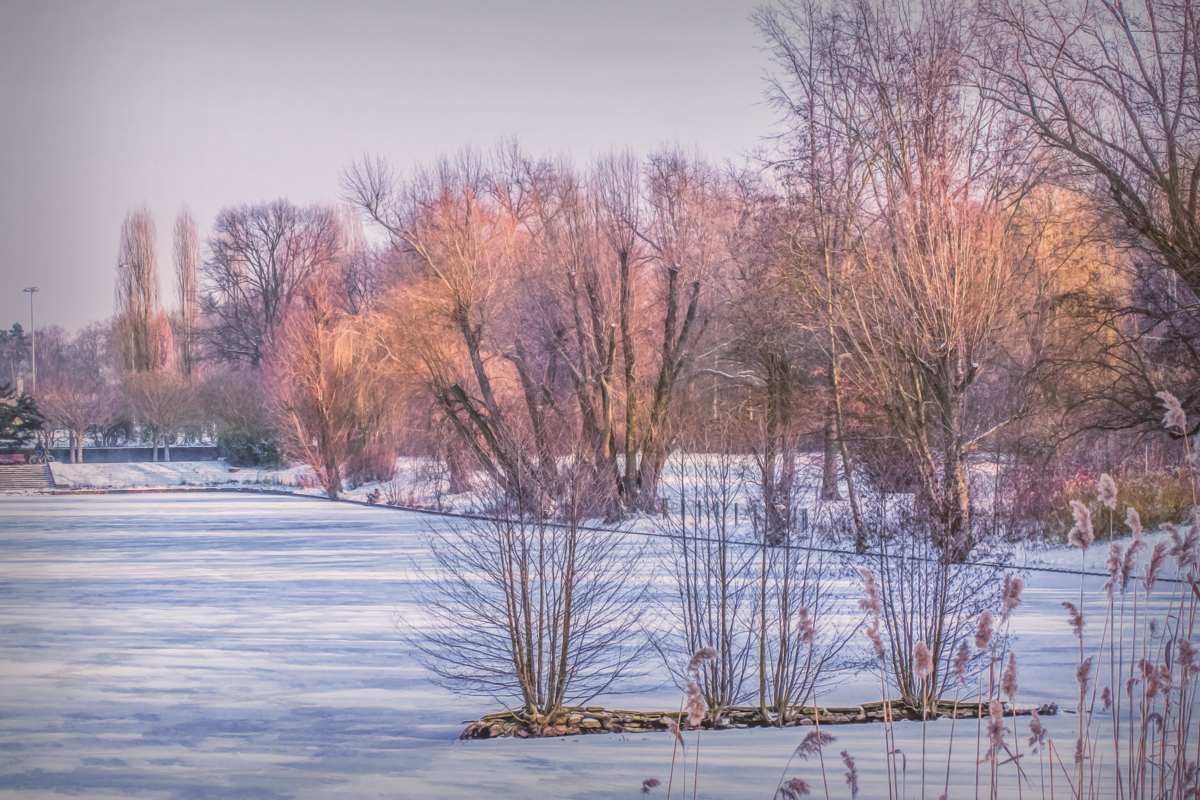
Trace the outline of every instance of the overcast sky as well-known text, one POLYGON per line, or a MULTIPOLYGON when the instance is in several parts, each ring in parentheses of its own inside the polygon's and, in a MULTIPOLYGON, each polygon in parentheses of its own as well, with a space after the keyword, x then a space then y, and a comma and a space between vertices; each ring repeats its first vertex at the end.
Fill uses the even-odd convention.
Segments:
POLYGON ((176 212, 186 203, 205 238, 219 208, 286 197, 299 204, 339 201, 341 171, 364 154, 380 154, 403 168, 470 145, 489 149, 503 137, 516 136, 534 154, 568 153, 579 162, 618 146, 643 154, 666 142, 680 142, 718 160, 737 157, 757 146, 773 120, 762 99, 765 58, 748 14, 761 0, 473 1, 208 2, 0 0, 0 326, 29 322, 28 286, 37 285, 36 325, 58 324, 69 329, 110 316, 120 223, 129 210, 147 202, 157 219, 164 300, 172 295, 171 232, 176 212))

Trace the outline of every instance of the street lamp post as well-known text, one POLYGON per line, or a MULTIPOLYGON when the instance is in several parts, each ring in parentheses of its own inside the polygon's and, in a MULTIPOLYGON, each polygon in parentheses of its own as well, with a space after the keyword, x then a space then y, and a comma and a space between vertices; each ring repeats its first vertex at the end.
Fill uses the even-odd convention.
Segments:
POLYGON ((31 306, 31 326, 30 331, 31 335, 32 349, 31 361, 32 365, 32 389, 36 393, 36 331, 34 317, 34 293, 39 292, 39 287, 34 286, 23 289, 23 292, 29 293, 31 306))

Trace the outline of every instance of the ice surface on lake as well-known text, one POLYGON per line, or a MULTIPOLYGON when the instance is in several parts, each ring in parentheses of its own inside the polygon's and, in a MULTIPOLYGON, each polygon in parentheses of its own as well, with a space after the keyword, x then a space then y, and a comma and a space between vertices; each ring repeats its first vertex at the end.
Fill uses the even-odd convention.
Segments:
MULTIPOLYGON (((532 741, 457 742, 462 722, 498 707, 492 700, 455 697, 434 686, 392 626, 394 612, 419 616, 424 588, 414 567, 429 564, 420 534, 446 518, 299 498, 177 494, 172 496, 0 497, 0 796, 193 798, 462 797, 629 798, 647 777, 668 778, 672 739, 666 735, 599 735, 532 741)), ((1032 573, 1015 621, 1022 704, 1055 701, 1073 708, 1078 650, 1059 602, 1078 599, 1079 577, 1032 573)), ((786 760, 807 730, 706 732, 700 735, 700 796, 770 798, 786 760)), ((857 760, 864 797, 881 796, 883 725, 839 726, 826 758, 832 796, 847 796, 838 752, 846 748, 857 760)), ((612 707, 676 708, 680 695, 659 667, 642 694, 605 695, 594 702, 612 707)), ((974 796, 975 725, 958 722, 950 797, 974 796)), ((927 726, 928 796, 942 793, 948 724, 927 726)), ((819 701, 832 705, 878 699, 878 680, 866 673, 848 679, 819 701)), ((909 765, 908 796, 918 796, 921 725, 905 722, 896 730, 909 765)), ((1074 746, 1075 717, 1064 715, 1043 720, 1064 747, 1074 746)), ((1088 610, 1102 616, 1101 578, 1084 580, 1088 610)), ((820 770, 813 761, 794 764, 791 773, 819 787, 820 770)), ((1077 567, 1079 552, 1055 551, 1038 556, 1051 563, 1077 567)), ((1017 796, 1015 780, 1006 772, 1005 795, 1017 796)), ((1028 717, 1016 723, 1024 743, 1028 717)), ((1103 563, 1103 546, 1087 554, 1103 563)))

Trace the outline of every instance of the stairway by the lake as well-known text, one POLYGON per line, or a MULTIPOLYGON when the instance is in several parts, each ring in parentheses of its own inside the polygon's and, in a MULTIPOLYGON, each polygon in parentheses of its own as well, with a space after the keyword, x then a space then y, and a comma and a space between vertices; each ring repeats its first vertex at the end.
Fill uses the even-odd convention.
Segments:
POLYGON ((47 465, 7 464, 0 464, 0 492, 21 489, 55 489, 51 468, 47 465))

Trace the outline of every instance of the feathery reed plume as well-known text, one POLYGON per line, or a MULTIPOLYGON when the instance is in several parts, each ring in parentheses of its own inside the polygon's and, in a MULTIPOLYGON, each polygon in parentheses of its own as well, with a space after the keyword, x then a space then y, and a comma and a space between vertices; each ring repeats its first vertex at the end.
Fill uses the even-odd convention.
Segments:
POLYGON ((1164 390, 1156 393, 1156 396, 1162 400, 1167 411, 1163 419, 1164 426, 1169 429, 1174 427, 1179 429, 1182 432, 1186 432, 1186 415, 1182 408, 1179 400, 1172 394, 1164 390))
POLYGON ((1002 675, 1000 686, 1001 690, 1008 698, 1011 704, 1018 689, 1017 678, 1017 668, 1016 664, 1015 653, 1010 653, 1007 666, 1002 675))
POLYGON ((1006 574, 1001 593, 1001 619, 1005 621, 1020 604, 1020 595, 1023 589, 1023 579, 1019 577, 1006 574))
POLYGON ((1158 666, 1157 671, 1157 681, 1161 692, 1165 695, 1169 694, 1173 690, 1172 672, 1171 667, 1165 663, 1158 666))
POLYGON ((702 723, 708 711, 708 706, 699 683, 690 679, 685 684, 685 703, 684 707, 687 713, 687 722, 690 727, 696 727, 702 723))
POLYGON ((1082 763, 1084 759, 1084 743, 1081 735, 1077 738, 1074 756, 1074 764, 1078 765, 1082 763))
POLYGON ((876 617, 882 614, 883 607, 879 597, 874 576, 870 570, 860 566, 859 571, 862 578, 862 595, 858 602, 859 608, 865 613, 876 617))
POLYGON ((1131 528, 1135 542, 1141 542, 1143 535, 1143 528, 1138 511, 1130 505, 1127 509, 1125 524, 1131 528))
POLYGON ((978 621, 977 628, 974 638, 975 647, 979 650, 985 650, 990 644, 993 636, 992 621, 992 616, 990 611, 985 609, 981 614, 978 621))
POLYGON ((1102 689, 1101 693, 1102 711, 1106 712, 1109 711, 1112 706, 1112 696, 1110 688, 1106 686, 1102 689))
MULTIPOLYGON (((1184 570, 1196 566, 1198 557, 1197 546, 1200 541, 1200 526, 1192 525, 1186 537, 1179 533, 1175 526, 1171 526, 1171 533, 1174 545, 1169 553, 1175 560, 1176 566, 1184 570)), ((1163 524, 1163 529, 1167 530, 1167 524, 1163 524)))
POLYGON ((1060 604, 1068 610, 1069 623, 1076 636, 1081 639, 1084 625, 1084 618, 1082 613, 1073 602, 1065 601, 1060 604))
POLYGON ((1086 506, 1080 500, 1071 500, 1070 504, 1075 522, 1068 535, 1068 543, 1085 551, 1094 541, 1094 534, 1090 512, 1086 506))
POLYGON ((1084 712, 1084 705, 1086 698, 1086 694, 1090 681, 1090 674, 1093 664, 1095 656, 1090 656, 1078 666, 1076 670, 1076 679, 1080 686, 1079 701, 1077 708, 1078 713, 1082 715, 1084 712))
POLYGON ((1193 674, 1200 668, 1196 663, 1196 649, 1187 638, 1181 637, 1177 638, 1178 652, 1177 660, 1183 670, 1185 676, 1193 674))
POLYGON ((842 750, 841 754, 843 761, 847 768, 847 772, 845 773, 846 783, 851 792, 852 800, 856 799, 858 791, 858 779, 857 772, 854 760, 846 750, 842 750))
POLYGON ((812 755, 817 755, 822 747, 835 741, 835 737, 827 733, 813 730, 801 742, 794 751, 793 756, 798 756, 806 760, 812 755))
POLYGON ((700 684, 699 673, 701 668, 704 664, 715 660, 718 656, 717 651, 711 647, 703 647, 695 652, 686 667, 685 706, 688 716, 688 725, 694 727, 702 723, 704 718, 708 711, 708 706, 703 694, 700 684))
POLYGON ((1145 694, 1148 701, 1152 701, 1157 697, 1160 687, 1158 679, 1158 670, 1151 668, 1143 671, 1145 672, 1145 694))
POLYGON ((672 717, 665 717, 663 721, 667 728, 674 736, 678 743, 682 747, 686 747, 677 722, 672 717))
POLYGON ((1168 533, 1171 538, 1171 547, 1167 555, 1175 557, 1182 550, 1183 542, 1177 526, 1169 522, 1163 522, 1161 528, 1164 532, 1168 533))
POLYGON ((1105 563, 1109 578, 1102 587, 1108 594, 1111 598, 1116 585, 1119 581, 1124 561, 1124 556, 1123 549, 1120 543, 1113 541, 1110 544, 1107 558, 1105 563))
POLYGON ((1131 700, 1133 696, 1133 689, 1142 681, 1135 677, 1130 677, 1126 682, 1126 689, 1127 695, 1131 700))
POLYGON ((1112 510, 1116 510, 1117 500, 1117 488, 1113 479, 1107 472, 1101 475, 1098 484, 1098 498, 1102 505, 1112 510))
POLYGON ((918 642, 914 645, 913 652, 913 667, 916 675, 919 680, 924 680, 932 673, 934 668, 932 655, 927 645, 923 642, 918 642))
POLYGON ((801 607, 797 613, 796 631, 802 642, 811 646, 815 639, 815 620, 810 616, 808 607, 801 607))
POLYGON ((992 758, 1003 749, 1007 749, 1002 738, 1007 729, 1003 724, 1003 705, 999 700, 993 699, 989 701, 989 719, 987 727, 987 735, 989 742, 989 749, 987 753, 987 758, 992 758))
POLYGON ((970 650, 965 640, 960 642, 955 656, 952 663, 951 670, 952 677, 962 685, 966 686, 967 673, 970 657, 970 650))
POLYGON ((785 800, 798 800, 799 798, 810 794, 810 789, 807 783, 798 778, 792 778, 785 782, 778 790, 777 795, 782 797, 785 800))
POLYGON ((717 651, 712 647, 702 647, 694 653, 692 657, 689 661, 686 669, 689 674, 694 675, 698 675, 700 668, 706 663, 717 660, 718 655, 717 651))
POLYGON ((1048 732, 1042 724, 1036 706, 1032 712, 1030 727, 1031 736, 1028 743, 1030 747, 1036 751, 1044 742, 1048 732))
MULTIPOLYGON (((1164 562, 1168 552, 1168 546, 1166 542, 1160 541, 1154 547, 1144 575, 1144 582, 1145 590, 1148 596, 1152 591, 1156 582, 1158 574, 1164 562)), ((1152 620, 1152 624, 1156 621, 1152 620)))
POLYGON ((1186 787, 1192 787, 1190 796, 1185 793, 1184 800, 1191 800, 1196 797, 1200 797, 1200 761, 1189 763, 1184 772, 1184 778, 1183 785, 1186 787))
POLYGON ((872 645, 875 656, 880 662, 885 661, 885 651, 878 627, 875 623, 866 627, 865 632, 872 645))
POLYGON ((1143 539, 1136 537, 1125 551, 1122 563, 1120 569, 1120 590, 1123 595, 1126 591, 1136 562, 1136 554, 1147 545, 1143 539))
POLYGON ((643 781, 641 789, 641 794, 648 795, 651 789, 655 788, 661 785, 661 782, 655 778, 650 778, 643 781))

